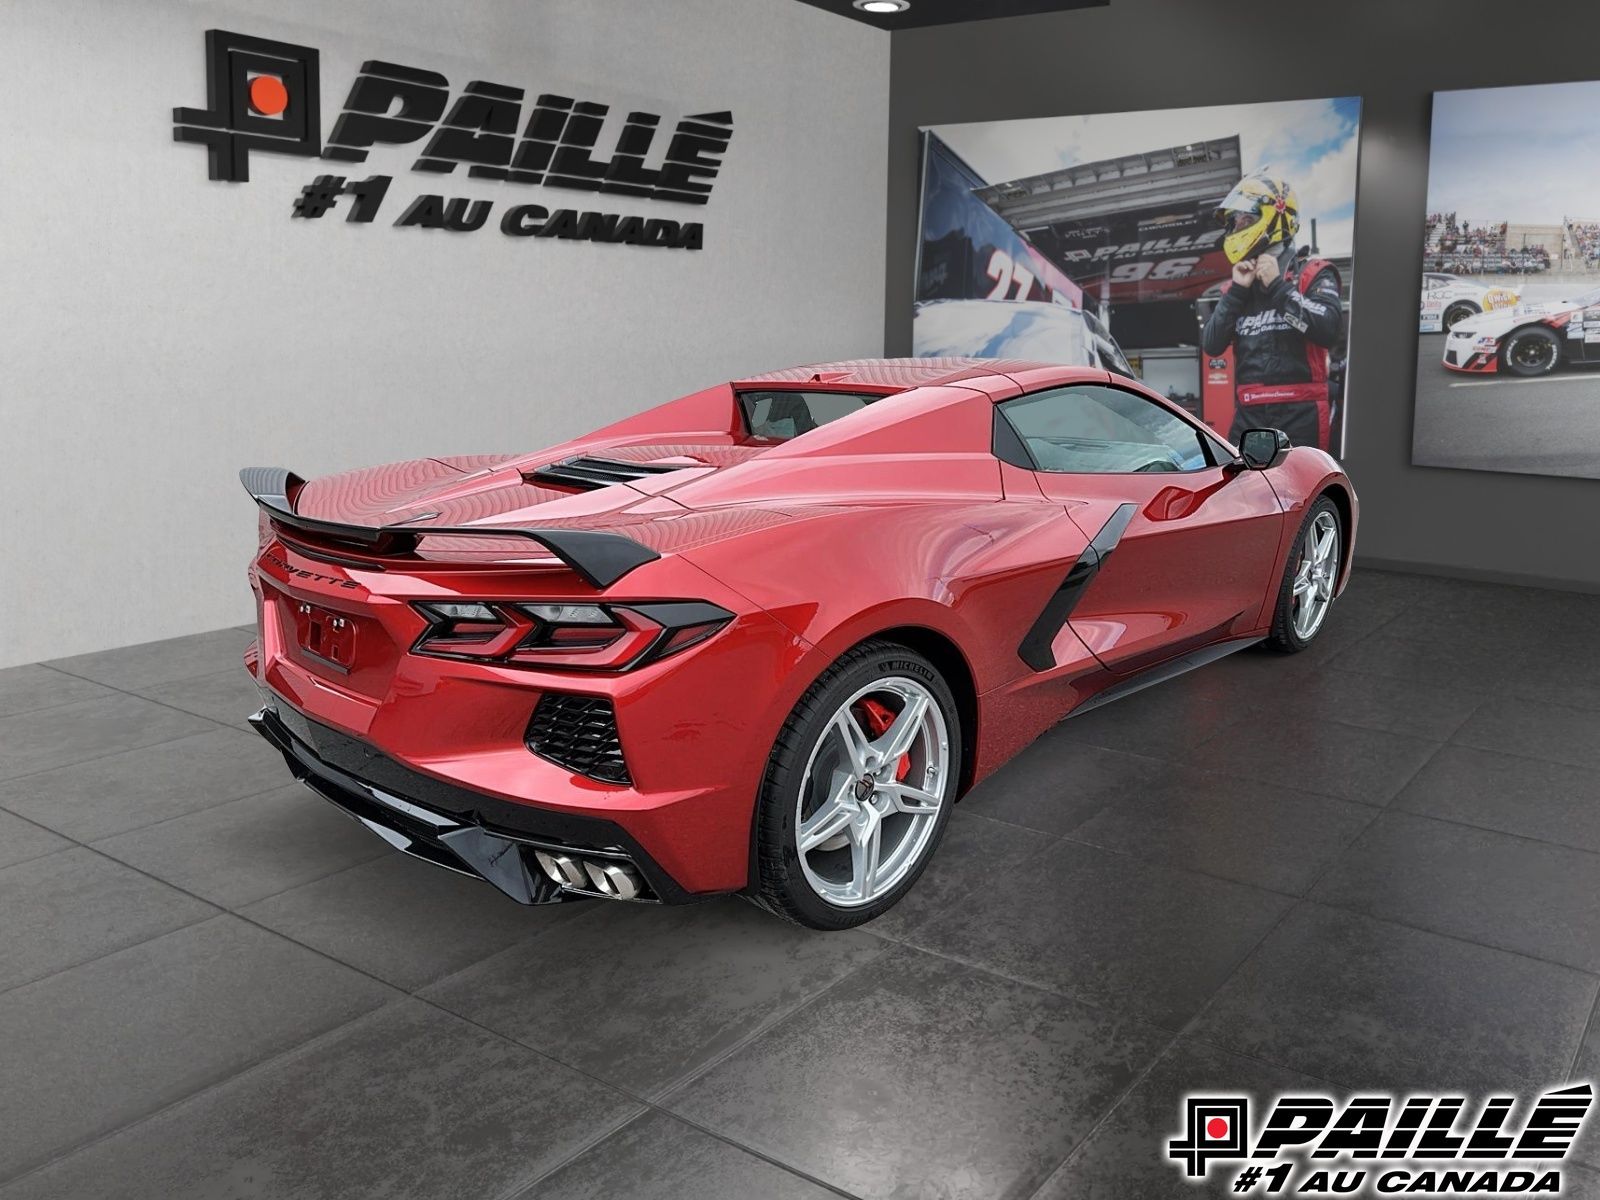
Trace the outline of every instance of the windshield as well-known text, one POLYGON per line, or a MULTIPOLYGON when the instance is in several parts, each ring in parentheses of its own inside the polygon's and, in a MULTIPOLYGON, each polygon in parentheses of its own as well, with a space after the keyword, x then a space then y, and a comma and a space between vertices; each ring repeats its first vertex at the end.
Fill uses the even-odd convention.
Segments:
POLYGON ((1580 294, 1567 302, 1575 305, 1588 306, 1600 304, 1600 287, 1586 293, 1580 294))
POLYGON ((864 408, 879 397, 871 394, 786 390, 740 391, 738 398, 746 426, 753 437, 773 440, 788 440, 864 408))

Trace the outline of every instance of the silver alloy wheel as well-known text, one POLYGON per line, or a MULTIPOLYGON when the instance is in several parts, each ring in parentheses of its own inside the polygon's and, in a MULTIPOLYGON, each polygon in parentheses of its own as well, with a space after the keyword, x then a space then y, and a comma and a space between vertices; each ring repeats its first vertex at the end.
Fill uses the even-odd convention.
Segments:
POLYGON ((796 844, 803 873, 813 891, 831 905, 848 908, 869 904, 891 891, 918 865, 932 837, 949 787, 950 744, 945 716, 933 694, 920 680, 894 675, 862 687, 835 711, 810 755, 800 787, 796 813, 796 844), (856 715, 858 706, 867 701, 877 702, 894 715, 891 724, 874 740, 856 715), (903 778, 899 769, 903 759, 910 759, 903 778))
POLYGON ((1293 586, 1293 601, 1292 624, 1296 636, 1301 642, 1310 640, 1321 626, 1332 603, 1335 582, 1340 563, 1338 522, 1331 512, 1323 511, 1318 514, 1307 531, 1293 586))

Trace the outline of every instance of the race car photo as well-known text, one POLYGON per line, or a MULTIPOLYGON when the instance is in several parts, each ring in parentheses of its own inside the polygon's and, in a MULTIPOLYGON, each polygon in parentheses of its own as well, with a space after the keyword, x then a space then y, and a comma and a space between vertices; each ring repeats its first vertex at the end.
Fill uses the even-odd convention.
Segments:
POLYGON ((1293 653, 1314 642, 1348 577, 1359 509, 1351 483, 1329 455, 1259 427, 1231 445, 1156 392, 1097 368, 979 359, 854 360, 781 370, 710 387, 547 450, 523 455, 429 458, 307 481, 281 468, 247 468, 240 477, 258 507, 259 549, 250 567, 259 634, 244 657, 264 700, 252 722, 302 782, 400 851, 487 882, 524 904, 590 897, 667 904, 738 892, 779 916, 820 930, 853 927, 882 914, 910 890, 936 851, 955 802, 1055 723, 1252 645, 1293 653))
POLYGON ((1445 343, 1442 364, 1450 370, 1475 373, 1506 373, 1527 377, 1550 374, 1560 365, 1600 362, 1600 288, 1571 299, 1525 305, 1464 318, 1451 327, 1445 343))
POLYGON ((1479 284, 1457 275, 1431 271, 1424 273, 1420 301, 1419 333, 1447 332, 1464 319, 1486 312, 1512 308, 1520 301, 1520 293, 1512 288, 1479 284))
POLYGON ((947 300, 920 302, 914 308, 914 337, 920 356, 1016 358, 1069 365, 1097 366, 1129 378, 1136 374, 1104 323, 1089 309, 1050 302, 1019 300, 947 300))

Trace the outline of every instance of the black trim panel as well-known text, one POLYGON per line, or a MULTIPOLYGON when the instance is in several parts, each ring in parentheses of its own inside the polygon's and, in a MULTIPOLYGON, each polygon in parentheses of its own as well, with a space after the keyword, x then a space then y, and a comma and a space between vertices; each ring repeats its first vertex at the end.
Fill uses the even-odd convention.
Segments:
POLYGON ((1072 566, 1024 637, 1018 649, 1019 657, 1034 671, 1046 671, 1057 665, 1050 647, 1056 635, 1067 622, 1086 589, 1120 540, 1137 511, 1137 504, 1125 501, 1112 514, 1072 566))
POLYGON ((317 722, 272 695, 267 708, 252 722, 259 733, 281 751, 296 778, 347 791, 351 781, 362 788, 375 788, 482 829, 485 833, 535 845, 573 850, 592 857, 625 855, 638 869, 656 897, 666 903, 685 903, 702 897, 684 890, 623 827, 603 818, 565 813, 500 799, 421 774, 393 760, 369 744, 317 722))
POLYGON ((664 464, 636 463, 593 456, 576 456, 536 469, 531 476, 532 480, 585 490, 593 490, 616 483, 626 483, 655 475, 685 469, 696 464, 664 464))
POLYGON ((1091 697, 1068 713, 1068 717, 1076 716, 1184 674, 1260 642, 1264 638, 1256 636, 1216 643, 1162 662, 1121 680, 1091 697))
POLYGON ((288 528, 320 536, 377 555, 401 555, 413 552, 423 537, 438 536, 523 538, 542 545, 596 589, 609 587, 635 568, 660 558, 660 554, 621 534, 564 528, 532 529, 487 526, 455 527, 358 526, 306 517, 294 512, 291 495, 304 482, 283 468, 246 468, 239 473, 242 485, 272 521, 288 528))

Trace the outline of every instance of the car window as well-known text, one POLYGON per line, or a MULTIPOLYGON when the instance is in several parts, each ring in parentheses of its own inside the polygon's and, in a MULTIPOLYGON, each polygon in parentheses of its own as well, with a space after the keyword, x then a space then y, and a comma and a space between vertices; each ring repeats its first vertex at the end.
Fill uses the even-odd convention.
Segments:
POLYGON ((1098 385, 1075 385, 1003 401, 997 407, 1024 443, 1039 471, 1057 473, 1192 472, 1211 463, 1198 430, 1161 406, 1131 392, 1098 385))
POLYGON ((776 440, 788 440, 859 410, 880 397, 867 394, 787 390, 742 391, 738 397, 747 428, 753 436, 776 440))

